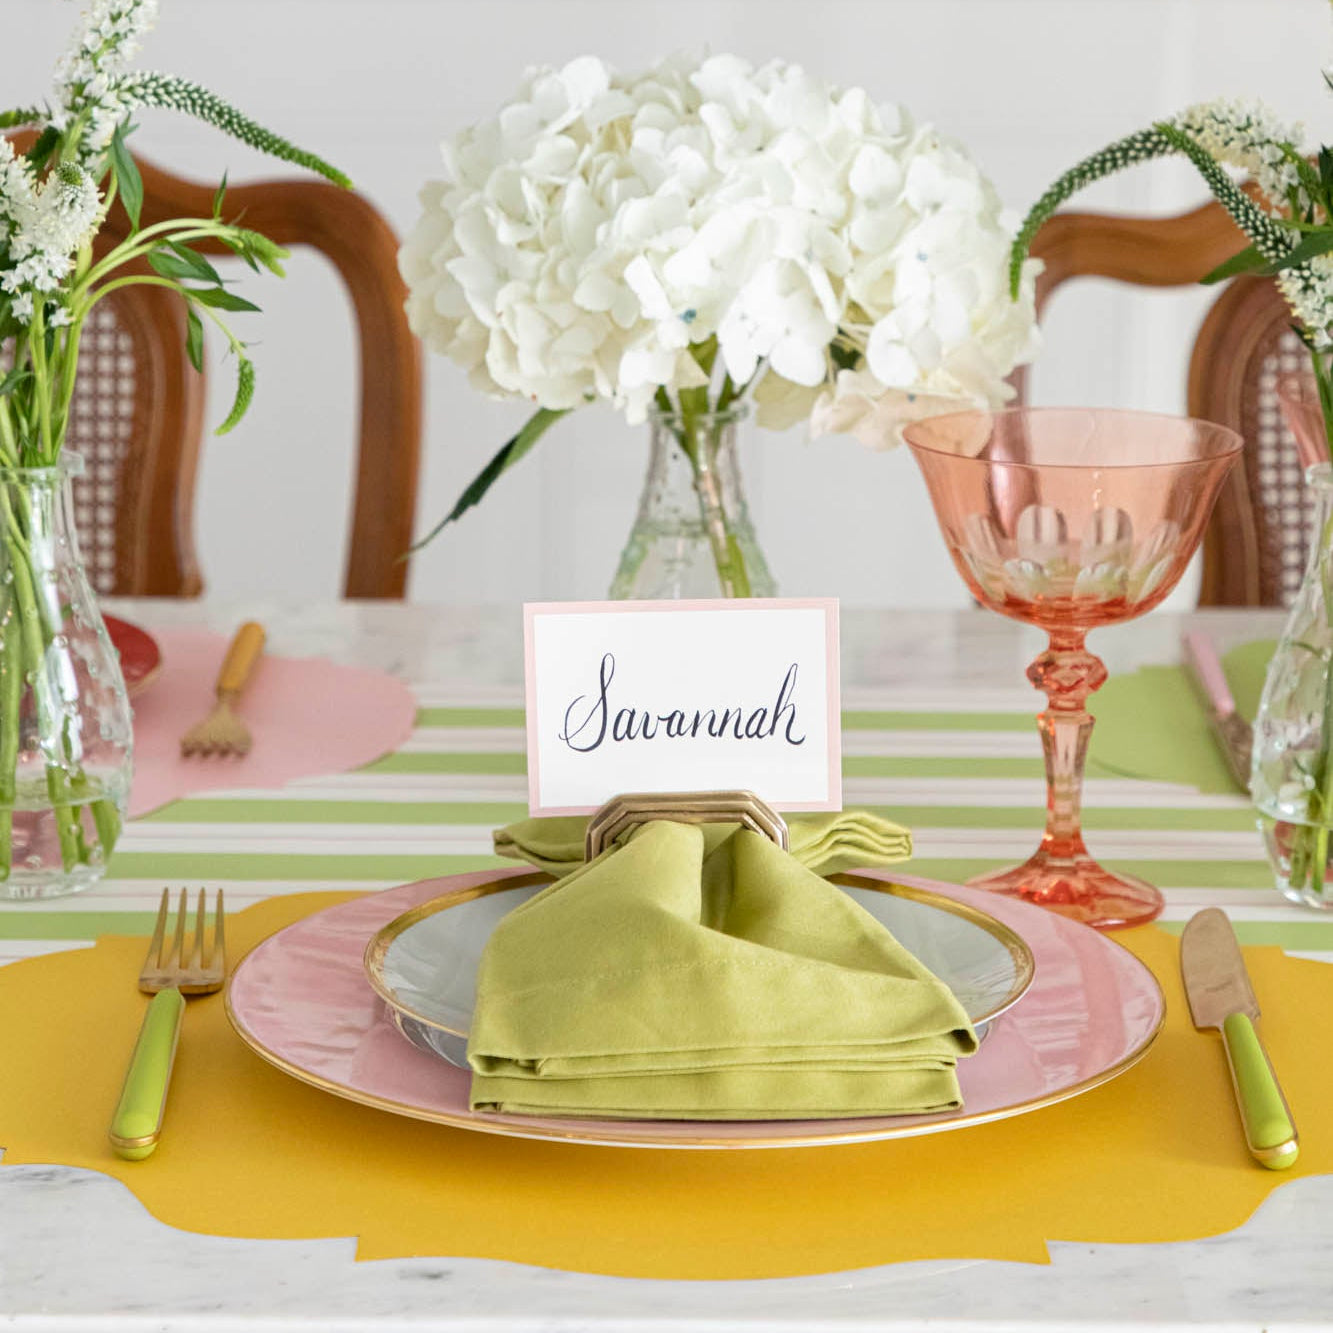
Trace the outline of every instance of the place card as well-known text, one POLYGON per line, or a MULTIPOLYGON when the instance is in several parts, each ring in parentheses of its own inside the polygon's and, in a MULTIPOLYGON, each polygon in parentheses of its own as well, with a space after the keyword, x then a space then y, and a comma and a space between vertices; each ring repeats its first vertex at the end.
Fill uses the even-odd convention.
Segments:
POLYGON ((781 810, 841 810, 841 773, 838 610, 837 599, 729 599, 725 600, 528 604, 524 606, 529 800, 532 816, 592 813, 614 795, 635 792, 747 789, 781 810))

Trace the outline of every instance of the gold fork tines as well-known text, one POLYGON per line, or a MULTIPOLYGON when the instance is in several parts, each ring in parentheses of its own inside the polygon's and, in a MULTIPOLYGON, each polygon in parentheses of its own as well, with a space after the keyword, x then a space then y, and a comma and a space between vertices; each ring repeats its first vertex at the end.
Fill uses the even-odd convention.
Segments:
POLYGON ((263 649, 265 638, 263 627, 254 622, 248 622, 239 628, 229 647, 217 679, 215 704, 208 715, 185 732, 181 739, 181 756, 246 755, 251 747, 251 735, 246 725, 233 711, 233 706, 263 649))
POLYGON ((218 755, 246 755, 251 747, 252 739, 246 724, 232 712, 230 697, 219 697, 209 714, 185 733, 181 740, 181 752, 183 757, 218 755))
POLYGON ((173 986, 185 994, 206 994, 220 989, 225 973, 225 945, 222 889, 217 891, 214 915, 214 926, 211 939, 206 939, 206 892, 201 889, 198 894, 194 932, 188 951, 185 944, 186 923, 188 915, 188 893, 181 889, 174 932, 168 945, 167 922, 170 911, 170 889, 164 889, 149 946, 139 978, 139 990, 151 994, 173 986))
POLYGON ((220 990, 225 974, 223 891, 217 891, 211 939, 207 934, 206 893, 200 889, 192 941, 186 945, 187 891, 181 890, 174 932, 168 937, 167 923, 170 910, 170 890, 164 889, 149 947, 139 977, 138 990, 151 994, 108 1133, 113 1150, 121 1157, 138 1161, 154 1153, 161 1132, 186 995, 200 995, 220 990))

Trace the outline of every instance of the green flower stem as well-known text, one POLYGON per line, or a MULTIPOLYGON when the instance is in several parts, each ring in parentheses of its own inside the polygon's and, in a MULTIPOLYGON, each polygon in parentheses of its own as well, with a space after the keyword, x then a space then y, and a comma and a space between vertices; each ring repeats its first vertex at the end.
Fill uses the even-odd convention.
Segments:
POLYGON ((1310 355, 1319 396, 1326 435, 1330 450, 1330 457, 1333 458, 1333 375, 1325 355, 1311 347, 1310 355))
POLYGON ((69 775, 58 765, 47 764, 46 771, 46 783, 59 841, 63 868, 68 871, 81 862, 87 862, 87 850, 82 839, 76 812, 71 803, 69 775))
MULTIPOLYGON (((29 327, 28 342, 28 355, 38 385, 49 382, 49 369, 46 355, 44 318, 39 304, 29 327)), ((39 392, 33 395, 40 446, 40 455, 44 463, 53 463, 59 445, 53 438, 51 427, 50 399, 48 394, 39 392)))
POLYGON ((742 551, 728 520, 715 463, 718 447, 716 432, 725 427, 714 419, 711 427, 700 419, 701 414, 687 411, 682 414, 681 445, 692 467, 695 490, 723 596, 730 598, 748 598, 753 594, 742 551))
POLYGON ((209 239, 225 240, 229 236, 234 237, 238 229, 235 225, 201 218, 184 218, 160 222, 141 229, 122 242, 89 269, 72 290, 72 296, 77 299, 96 283, 128 262, 145 256, 153 250, 165 239, 184 244, 192 240, 209 239))
MULTIPOLYGON (((718 447, 716 432, 724 427, 715 422, 711 431, 702 419, 723 411, 723 400, 731 381, 726 377, 717 408, 709 406, 707 386, 679 390, 679 411, 672 403, 666 389, 659 387, 655 399, 660 412, 680 418, 680 425, 671 430, 691 466, 695 490, 723 596, 730 598, 752 597, 752 587, 742 550, 729 524, 714 463, 718 447)), ((690 349, 705 374, 710 373, 717 353, 716 339, 690 349)))
MULTIPOLYGON (((58 738, 59 756, 46 755, 45 778, 65 870, 91 860, 74 799, 90 789, 66 728, 59 725, 61 710, 57 707, 46 662, 57 630, 48 626, 36 591, 31 549, 21 513, 15 511, 8 487, 0 484, 0 494, 13 599, 3 634, 4 678, 0 685, 0 803, 6 804, 1 855, 6 877, 12 867, 12 804, 16 795, 20 708, 24 681, 30 681, 36 700, 43 737, 58 738)), ((104 854, 109 854, 119 830, 119 814, 112 809, 115 832, 109 844, 104 838, 104 854)), ((94 820, 100 830, 113 825, 104 811, 100 819, 94 806, 94 820)))
POLYGON ((176 280, 160 277, 149 277, 142 275, 131 275, 104 284, 86 300, 82 313, 85 313, 101 300, 115 291, 126 287, 147 285, 163 287, 175 292, 210 320, 228 341, 231 350, 239 356, 243 356, 244 344, 234 335, 226 324, 212 307, 193 299, 193 293, 176 280))
MULTIPOLYGON (((91 807, 94 823, 97 830, 103 858, 109 859, 117 843, 122 827, 122 823, 120 813, 114 801, 106 797, 101 797, 92 803, 91 807)), ((83 780, 86 789, 87 780, 85 776, 83 780)))
POLYGON ((61 384, 58 396, 59 404, 56 417, 57 437, 63 443, 67 429, 76 381, 82 326, 81 321, 68 327, 60 355, 61 373, 61 384))
POLYGON ((13 808, 17 792, 16 776, 23 674, 20 660, 19 625, 11 596, 6 596, 0 613, 3 617, 3 628, 0 632, 0 882, 8 878, 12 864, 12 830, 13 808))
MULTIPOLYGON (((45 658, 49 643, 33 583, 29 555, 11 535, 9 542, 9 568, 14 576, 13 586, 18 607, 18 643, 22 677, 31 679, 44 735, 56 734, 56 711, 49 696, 45 658)), ((53 809, 64 869, 71 869, 80 859, 77 832, 77 815, 68 803, 67 789, 68 777, 63 767, 48 754, 46 765, 46 782, 53 809)), ((16 519, 6 497, 5 504, 12 531, 16 519)), ((13 721, 17 728, 18 716, 16 711, 13 721)))
POLYGON ((0 397, 0 466, 18 467, 19 463, 19 447, 11 414, 11 408, 7 398, 0 397))

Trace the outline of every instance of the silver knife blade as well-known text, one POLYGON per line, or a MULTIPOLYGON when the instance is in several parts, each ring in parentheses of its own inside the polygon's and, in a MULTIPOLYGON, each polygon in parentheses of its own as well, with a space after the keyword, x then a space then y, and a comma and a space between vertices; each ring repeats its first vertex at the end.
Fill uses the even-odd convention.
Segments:
POLYGON ((1203 702, 1211 729, 1233 780, 1241 791, 1248 792, 1250 787, 1253 734, 1251 724, 1237 712, 1222 666, 1211 640, 1201 632, 1190 632, 1183 637, 1187 665, 1203 702))
POLYGON ((1231 923, 1224 911, 1218 908, 1209 908, 1196 913, 1185 926, 1180 943, 1181 970, 1193 1022, 1197 1028, 1221 1027, 1228 1015, 1239 1012, 1254 1020, 1260 1013, 1231 923))
POLYGON ((1259 1011, 1231 923, 1222 909, 1210 908, 1195 914, 1186 925, 1181 939, 1180 960, 1187 997, 1196 1028, 1219 1027, 1247 1146, 1256 1160, 1269 1169, 1289 1168, 1299 1157, 1299 1140, 1292 1115, 1254 1022, 1259 1011))
POLYGON ((1233 780, 1242 792, 1248 793, 1250 789, 1253 740, 1252 725, 1238 713, 1220 715, 1211 711, 1210 722, 1215 737, 1233 780))

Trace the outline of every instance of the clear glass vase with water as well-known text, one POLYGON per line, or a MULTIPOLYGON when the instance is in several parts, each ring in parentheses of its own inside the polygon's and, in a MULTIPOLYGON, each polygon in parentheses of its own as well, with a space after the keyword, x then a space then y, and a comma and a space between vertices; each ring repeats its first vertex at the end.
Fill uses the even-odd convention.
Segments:
POLYGON ((1314 534, 1305 574, 1267 673, 1254 727, 1251 791, 1279 890, 1290 900, 1321 908, 1333 906, 1333 680, 1333 466, 1323 464, 1310 468, 1306 478, 1316 506, 1314 534))
POLYGON ((122 827, 132 770, 131 713, 118 660, 81 561, 73 517, 70 478, 81 470, 81 459, 66 453, 56 467, 0 468, 0 898, 35 899, 76 892, 101 879, 122 827))
POLYGON ((636 517, 609 593, 615 599, 767 597, 776 595, 776 587, 754 531, 744 493, 737 448, 737 428, 745 415, 744 405, 734 404, 726 410, 688 414, 660 411, 650 412, 651 448, 648 470, 636 517))

